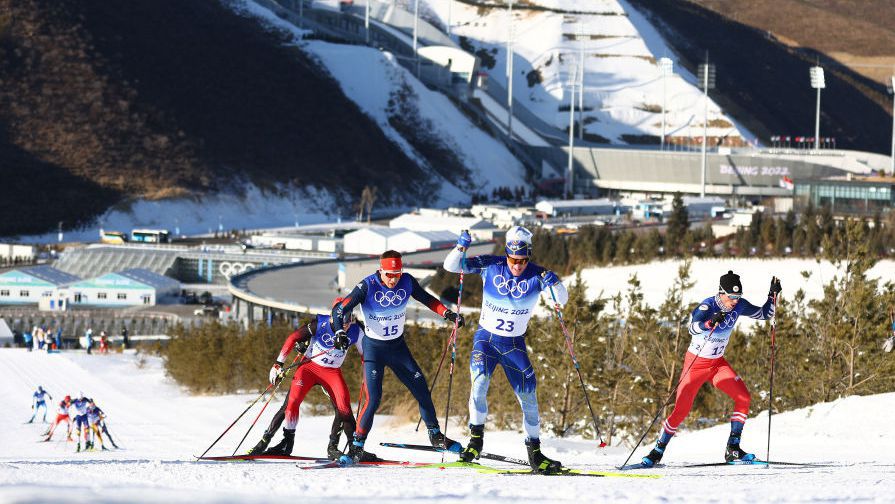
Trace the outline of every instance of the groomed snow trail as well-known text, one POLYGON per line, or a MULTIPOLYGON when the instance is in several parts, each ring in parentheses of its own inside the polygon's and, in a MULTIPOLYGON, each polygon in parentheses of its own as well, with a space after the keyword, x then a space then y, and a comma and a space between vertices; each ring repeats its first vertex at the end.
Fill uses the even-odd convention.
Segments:
MULTIPOLYGON (((141 366, 133 353, 104 355, 30 353, 17 349, 1 349, 0 354, 0 399, 6 407, 0 421, 0 502, 265 502, 295 499, 304 502, 402 501, 477 502, 545 501, 549 502, 712 501, 722 502, 811 501, 889 501, 895 490, 895 435, 891 434, 888 417, 895 408, 895 394, 847 398, 775 416, 772 459, 809 462, 834 461, 835 467, 737 467, 679 468, 681 464, 718 461, 726 438, 726 426, 682 434, 671 443, 665 460, 672 467, 656 470, 662 479, 589 478, 483 475, 464 469, 363 468, 302 470, 294 463, 212 463, 193 460, 255 396, 251 394, 228 396, 190 396, 165 377, 160 359, 147 357, 141 366), (122 451, 75 453, 72 442, 37 443, 44 424, 23 424, 30 416, 30 395, 41 384, 58 400, 66 394, 92 396, 109 415, 109 427, 122 451)), ((544 451, 571 466, 609 471, 624 460, 628 449, 617 447, 600 450, 592 440, 544 437, 544 451)), ((369 449, 386 458, 438 462, 440 455, 378 447, 380 440, 425 443, 425 433, 415 433, 411 424, 380 416, 368 442, 369 449)), ((295 454, 323 455, 331 418, 304 412, 299 422, 295 454)), ((487 432, 486 450, 521 458, 525 455, 520 432, 487 432)), ((765 412, 751 416, 742 445, 763 455, 767 428, 765 412)), ((243 421, 211 453, 229 454, 249 424, 243 421)), ((266 425, 278 396, 258 424, 266 425)), ((254 444, 261 432, 257 428, 245 442, 254 444)), ((457 398, 456 411, 466 402, 457 398)), ((448 434, 461 430, 453 424, 448 434)))

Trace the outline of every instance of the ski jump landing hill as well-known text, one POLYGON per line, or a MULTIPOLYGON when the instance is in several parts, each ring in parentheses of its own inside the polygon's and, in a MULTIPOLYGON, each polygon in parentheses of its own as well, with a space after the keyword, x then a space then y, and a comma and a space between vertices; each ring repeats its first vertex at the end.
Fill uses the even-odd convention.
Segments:
MULTIPOLYGON (((411 502, 699 502, 842 501, 887 502, 895 491, 895 439, 889 418, 895 406, 895 394, 846 398, 774 416, 771 457, 780 461, 831 462, 827 467, 741 466, 686 468, 685 464, 720 461, 729 428, 725 425, 700 431, 679 433, 670 446, 664 461, 669 466, 654 470, 660 479, 485 475, 469 469, 440 470, 387 467, 303 470, 294 462, 246 463, 196 462, 193 456, 201 453, 256 396, 252 394, 223 396, 191 396, 165 377, 161 359, 131 353, 107 355, 29 353, 20 349, 0 349, 0 397, 5 407, 0 419, 0 502, 89 502, 93 503, 200 502, 268 502, 272 500, 310 502, 411 502), (75 453, 73 445, 57 434, 51 443, 38 442, 45 424, 23 424, 30 416, 31 392, 42 384, 56 399, 81 391, 95 399, 108 415, 108 426, 121 450, 75 453)), ((544 450, 569 466, 613 472, 630 451, 626 445, 599 449, 594 439, 556 438, 544 433, 544 450)), ((378 415, 368 444, 382 458, 439 463, 441 455, 379 447, 380 442, 426 443, 425 432, 414 432, 413 423, 378 415)), ((332 416, 315 416, 305 409, 298 424, 294 455, 323 456, 332 416)), ((487 431, 485 450, 517 458, 526 457, 521 432, 487 431)), ((762 411, 749 418, 742 445, 763 456, 767 440, 767 417, 762 411)), ((254 408, 209 454, 230 455, 260 408, 254 408)), ((453 423, 447 431, 464 440, 461 426, 453 423)), ((267 425, 275 407, 267 408, 258 425, 267 425)), ((257 427, 245 441, 254 444, 261 432, 257 427)))

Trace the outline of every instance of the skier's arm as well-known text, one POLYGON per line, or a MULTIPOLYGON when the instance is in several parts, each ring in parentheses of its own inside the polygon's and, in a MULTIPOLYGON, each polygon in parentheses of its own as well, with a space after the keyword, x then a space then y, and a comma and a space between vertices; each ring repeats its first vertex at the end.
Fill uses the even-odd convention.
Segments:
POLYGON ((415 278, 411 276, 411 296, 434 312, 443 317, 448 310, 444 305, 433 296, 423 289, 415 278))
POLYGON ((331 314, 332 328, 340 328, 344 326, 344 317, 352 312, 354 307, 363 302, 367 295, 368 291, 368 286, 366 281, 360 281, 342 301, 334 306, 331 314))
POLYGON ((688 327, 690 335, 699 335, 711 329, 706 328, 706 322, 711 320, 713 313, 712 313, 708 304, 702 302, 691 314, 691 321, 688 327))
POLYGON ((563 306, 568 302, 569 295, 567 289, 557 275, 553 272, 542 268, 542 270, 539 274, 538 278, 543 292, 549 295, 548 301, 563 306))
POLYGON ((773 299, 769 296, 763 306, 759 307, 753 305, 744 299, 740 300, 739 304, 744 305, 741 314, 757 320, 767 320, 774 316, 775 310, 773 299))
POLYGON ((289 335, 286 340, 277 359, 277 364, 282 366, 290 352, 294 349, 296 343, 305 342, 310 340, 314 333, 310 324, 305 324, 289 335))

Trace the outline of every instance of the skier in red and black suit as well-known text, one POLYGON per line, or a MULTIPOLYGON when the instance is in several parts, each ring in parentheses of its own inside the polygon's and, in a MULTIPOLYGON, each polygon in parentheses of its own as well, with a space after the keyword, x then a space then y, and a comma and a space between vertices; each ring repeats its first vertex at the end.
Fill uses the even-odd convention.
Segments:
POLYGON ((434 297, 425 291, 413 276, 403 272, 402 254, 391 250, 381 254, 379 270, 361 281, 342 302, 333 309, 332 316, 335 324, 347 317, 355 306, 360 305, 363 313, 365 325, 365 335, 363 339, 364 379, 361 392, 362 403, 358 413, 358 425, 348 454, 339 459, 342 463, 349 464, 364 460, 364 445, 380 402, 382 393, 382 379, 385 367, 389 367, 403 384, 408 388, 418 403, 421 416, 427 427, 430 443, 434 446, 458 453, 463 448, 458 442, 448 439, 441 431, 427 383, 422 370, 412 356, 403 335, 407 304, 412 297, 448 321, 455 322, 461 327, 464 323, 462 316, 449 310, 434 297))
MULTIPOLYGON (((305 353, 311 360, 296 369, 287 398, 285 410, 285 424, 282 441, 263 453, 273 455, 288 455, 292 452, 301 403, 310 389, 319 384, 331 399, 337 411, 328 449, 329 456, 335 458, 343 453, 337 447, 341 429, 350 440, 356 425, 350 403, 350 395, 340 368, 344 362, 349 346, 355 345, 360 352, 363 333, 350 317, 340 319, 339 338, 333 332, 330 315, 318 315, 314 327, 309 324, 298 329, 287 338, 275 363, 270 371, 269 378, 272 384, 282 377, 282 367, 287 356, 297 344, 308 343, 305 353)), ((341 301, 341 298, 336 298, 334 305, 341 301)))

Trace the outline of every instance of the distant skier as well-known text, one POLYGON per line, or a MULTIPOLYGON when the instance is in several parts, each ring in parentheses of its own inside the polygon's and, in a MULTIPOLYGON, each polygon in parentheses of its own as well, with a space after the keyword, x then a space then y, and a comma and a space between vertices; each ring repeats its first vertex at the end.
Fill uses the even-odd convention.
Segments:
MULTIPOLYGON (((474 334, 472 351, 470 357, 471 385, 469 405, 471 440, 460 456, 465 461, 478 459, 483 447, 484 426, 488 412, 487 393, 494 369, 500 364, 521 405, 529 462, 534 471, 549 473, 561 471, 562 463, 545 457, 540 450, 540 422, 536 390, 537 379, 528 355, 525 339, 528 323, 541 293, 552 291, 558 303, 564 305, 568 299, 568 292, 556 274, 530 261, 532 249, 532 233, 524 227, 516 226, 507 231, 505 256, 482 255, 466 259, 464 253, 472 241, 467 231, 462 233, 456 247, 445 258, 444 269, 451 272, 481 275, 483 282, 483 299, 478 328, 474 334)), ((548 302, 554 302, 551 295, 548 302)))
MULTIPOLYGON (((463 325, 463 317, 449 310, 433 296, 424 290, 413 276, 404 272, 401 254, 390 249, 380 256, 380 269, 357 284, 345 299, 332 310, 333 326, 341 327, 355 306, 361 306, 365 324, 363 343, 364 373, 361 395, 363 402, 358 413, 358 424, 348 454, 339 459, 342 463, 349 464, 364 460, 364 445, 373 423, 373 419, 381 401, 382 391, 382 380, 386 366, 390 368, 396 376, 410 391, 418 403, 421 416, 427 427, 430 443, 434 446, 457 452, 462 448, 460 444, 447 438, 441 431, 427 383, 422 370, 412 356, 403 336, 407 305, 412 297, 446 320, 463 325)), ((335 335, 344 340, 347 336, 340 329, 335 335)))
POLYGON ((33 402, 32 406, 33 414, 31 418, 27 423, 33 423, 40 408, 43 408, 43 423, 47 423, 46 418, 47 413, 46 398, 49 397, 49 400, 53 400, 52 396, 39 385, 37 389, 33 394, 33 402))
POLYGON ((67 395, 58 405, 57 414, 54 422, 45 434, 47 436, 43 441, 50 441, 58 425, 64 421, 67 425, 67 440, 72 441, 71 435, 72 425, 69 413, 71 405, 71 397, 67 395))
POLYGON ((723 356, 731 334, 740 315, 759 320, 768 320, 775 314, 774 299, 782 290, 781 282, 776 277, 772 278, 767 300, 760 308, 742 298, 742 286, 739 275, 729 272, 721 277, 718 294, 705 299, 692 313, 689 328, 692 339, 682 367, 683 376, 677 389, 674 410, 664 422, 662 431, 656 445, 649 454, 642 459, 642 465, 652 467, 660 461, 668 444, 679 426, 689 414, 696 395, 702 384, 710 380, 712 384, 734 400, 734 411, 731 415, 731 429, 724 456, 727 462, 739 461, 752 462, 756 456, 741 449, 740 444, 743 429, 748 415, 751 397, 744 383, 723 356))
POLYGON ((71 405, 74 409, 74 424, 72 430, 77 430, 78 443, 76 451, 81 451, 81 441, 83 438, 85 445, 85 450, 88 444, 89 427, 87 411, 89 402, 82 392, 77 399, 73 400, 71 405))
MULTIPOLYGON (((336 412, 327 449, 328 456, 332 461, 337 459, 344 453, 338 447, 340 436, 343 431, 350 442, 356 426, 350 402, 350 395, 340 368, 346 356, 348 346, 355 345, 360 352, 363 334, 359 326, 349 317, 344 326, 348 340, 337 341, 332 329, 330 315, 318 315, 313 323, 304 325, 288 336, 269 375, 272 384, 282 378, 282 367, 288 355, 293 349, 307 357, 314 357, 311 361, 300 366, 293 377, 290 389, 279 412, 274 416, 268 429, 249 454, 291 455, 301 402, 314 385, 320 385, 333 402, 336 412), (286 425, 283 430, 283 441, 269 449, 265 449, 279 426, 285 419, 286 425)), ((343 299, 335 298, 333 306, 343 299)))
POLYGON ((98 439, 103 451, 108 451, 103 441, 102 434, 104 414, 102 410, 97 407, 93 399, 88 399, 87 414, 87 418, 90 434, 90 438, 85 445, 85 450, 91 450, 95 448, 94 439, 98 439))
POLYGON ((93 334, 92 328, 88 328, 85 333, 85 341, 87 354, 91 354, 92 352, 93 334))
POLYGON ((895 347, 895 314, 893 314, 891 329, 891 335, 885 341, 883 345, 883 349, 886 353, 890 353, 895 347))

